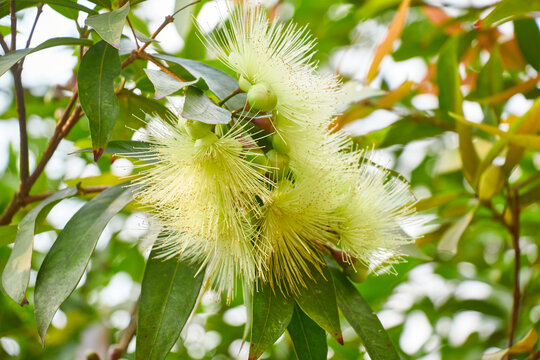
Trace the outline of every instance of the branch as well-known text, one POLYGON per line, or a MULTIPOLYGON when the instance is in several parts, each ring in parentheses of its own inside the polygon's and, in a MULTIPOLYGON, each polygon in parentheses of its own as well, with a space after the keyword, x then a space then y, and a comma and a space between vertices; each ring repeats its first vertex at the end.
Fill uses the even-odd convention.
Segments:
MULTIPOLYGON (((27 41, 25 48, 28 49, 30 45, 38 20, 43 10, 44 3, 42 3, 37 7, 37 11, 35 19, 28 38, 27 41)), ((21 70, 25 59, 25 57, 22 57, 24 58, 20 61, 19 67, 21 70)))
POLYGON ((139 299, 135 304, 131 312, 131 319, 129 324, 125 330, 118 344, 112 345, 109 352, 109 356, 110 360, 117 360, 121 358, 123 353, 125 352, 131 340, 135 334, 137 326, 137 314, 139 303, 139 299))
POLYGON ((512 347, 514 340, 514 336, 518 321, 519 314, 520 298, 521 294, 520 293, 519 274, 520 268, 520 248, 519 243, 520 223, 519 219, 520 215, 519 198, 517 193, 509 192, 508 199, 512 216, 511 232, 514 251, 513 298, 509 338, 508 347, 512 347))
POLYGON ((2 34, 0 34, 0 44, 3 50, 4 50, 4 54, 6 54, 10 51, 8 46, 2 34))
POLYGON ((16 17, 15 0, 11 0, 10 3, 11 23, 11 51, 14 51, 16 48, 16 37, 17 21, 16 17))
POLYGON ((172 71, 166 66, 156 59, 149 54, 144 51, 141 51, 138 55, 139 57, 149 61, 153 63, 157 66, 163 71, 172 77, 178 80, 179 81, 183 82, 187 81, 172 71))
POLYGON ((138 41, 135 31, 135 30, 132 24, 130 18, 129 20, 129 16, 126 17, 129 26, 131 30, 134 37, 135 43, 137 48, 139 48, 140 47, 138 41))

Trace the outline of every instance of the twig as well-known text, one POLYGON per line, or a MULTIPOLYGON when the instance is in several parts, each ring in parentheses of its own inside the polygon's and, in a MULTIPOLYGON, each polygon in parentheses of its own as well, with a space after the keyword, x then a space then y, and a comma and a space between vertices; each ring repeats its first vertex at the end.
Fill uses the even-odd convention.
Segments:
POLYGON ((177 80, 183 82, 187 81, 172 71, 171 70, 149 54, 144 51, 140 51, 142 52, 138 53, 139 57, 140 57, 153 63, 166 73, 177 80))
POLYGON ((137 48, 141 47, 140 46, 138 42, 138 40, 134 29, 130 19, 129 20, 129 16, 126 17, 129 26, 131 30, 134 37, 135 43, 137 48))
POLYGON ((520 301, 520 286, 519 282, 520 260, 520 253, 521 253, 519 244, 520 222, 519 218, 520 214, 519 201, 518 193, 509 192, 508 199, 512 216, 511 230, 513 249, 514 247, 514 259, 513 290, 513 300, 508 347, 512 347, 514 340, 514 336, 518 321, 520 301))
POLYGON ((219 101, 217 105, 221 106, 223 105, 229 100, 233 97, 243 92, 240 88, 238 88, 232 92, 223 99, 220 101, 219 101))
POLYGON ((28 153, 28 142, 26 124, 26 111, 24 99, 24 91, 21 78, 21 70, 16 63, 11 69, 12 74, 14 79, 15 95, 19 126, 20 138, 20 170, 21 178, 20 189, 25 189, 29 176, 28 153))
POLYGON ((11 23, 11 51, 14 51, 16 48, 16 38, 17 24, 16 13, 15 4, 15 0, 11 0, 10 3, 11 23))
POLYGON ((4 50, 4 54, 6 54, 10 51, 8 46, 2 34, 0 34, 0 44, 3 50, 4 50))
POLYGON ((139 301, 137 301, 132 310, 131 314, 131 318, 130 322, 127 327, 124 331, 120 340, 116 345, 111 346, 109 357, 110 360, 116 360, 120 359, 122 355, 126 350, 131 340, 135 334, 137 326, 137 313, 138 309, 139 301))
POLYGON ((42 11, 44 4, 42 3, 37 7, 37 11, 35 19, 28 38, 27 41, 25 48, 28 49, 30 44, 39 18, 43 10, 42 11))

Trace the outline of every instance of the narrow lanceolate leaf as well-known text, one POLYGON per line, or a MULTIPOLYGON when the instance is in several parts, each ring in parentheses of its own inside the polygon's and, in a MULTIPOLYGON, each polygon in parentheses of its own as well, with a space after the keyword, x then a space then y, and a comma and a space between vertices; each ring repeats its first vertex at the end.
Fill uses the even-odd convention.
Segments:
POLYGON ((441 238, 437 247, 438 251, 444 253, 449 254, 453 256, 457 253, 458 244, 463 234, 474 217, 475 209, 473 209, 459 219, 447 229, 441 238))
POLYGON ((52 208, 52 206, 62 199, 76 195, 77 191, 77 187, 70 187, 59 191, 44 200, 27 214, 19 224, 16 239, 10 256, 2 274, 2 284, 8 296, 21 305, 25 299, 25 295, 29 280, 31 265, 34 233, 36 224, 36 219, 52 208))
POLYGON ((503 0, 498 2, 494 9, 483 19, 479 21, 479 25, 483 28, 487 28, 500 25, 508 21, 523 17, 529 12, 538 11, 540 8, 540 0, 503 0))
POLYGON ((326 332, 312 320, 297 306, 296 306, 290 323, 288 327, 288 331, 292 339, 295 351, 299 360, 325 360, 327 357, 328 348, 326 338, 326 332))
MULTIPOLYGON (((238 82, 232 77, 226 73, 213 67, 197 61, 175 57, 169 55, 155 54, 154 57, 179 65, 192 77, 186 80, 193 80, 201 78, 205 81, 208 86, 209 90, 213 92, 219 99, 223 99, 233 92, 238 88, 238 82)), ((245 99, 245 95, 243 96, 237 95, 225 103, 229 109, 236 109, 244 105, 245 99)))
POLYGON ((275 292, 267 286, 262 286, 259 290, 254 292, 251 306, 252 310, 251 319, 252 317, 251 330, 251 342, 249 354, 249 360, 258 359, 264 352, 268 348, 284 333, 292 318, 294 307, 294 300, 290 298, 288 299, 279 291, 275 292))
POLYGON ((94 160, 97 161, 103 152, 115 124, 119 110, 114 88, 114 79, 120 74, 121 68, 120 60, 117 49, 113 48, 104 41, 101 41, 90 48, 83 57, 79 68, 78 81, 79 96, 81 105, 89 120, 94 156, 94 160))
POLYGON ((305 313, 321 327, 327 331, 331 335, 341 344, 343 344, 343 340, 340 327, 338 307, 337 307, 335 287, 329 268, 325 267, 322 274, 315 270, 312 271, 313 276, 313 280, 306 281, 307 288, 302 289, 302 294, 296 297, 296 302, 305 313))
MULTIPOLYGON (((106 154, 131 157, 148 162, 149 162, 148 157, 151 153, 150 144, 146 142, 130 140, 115 140, 109 142, 103 153, 106 154)), ((85 148, 73 152, 73 154, 83 153, 88 152, 92 152, 92 148, 85 148)))
POLYGON ((98 15, 90 16, 86 19, 85 24, 93 28, 101 37, 104 40, 114 47, 118 48, 120 44, 120 40, 126 17, 128 15, 130 7, 129 2, 126 2, 122 7, 114 11, 98 15))
POLYGON ((354 286, 345 276, 342 272, 336 269, 332 269, 332 275, 335 281, 338 304, 346 319, 360 337, 363 342, 367 352, 372 360, 399 360, 400 358, 389 337, 376 315, 362 296, 354 286))
POLYGON ((156 257, 160 252, 154 246, 147 263, 142 284, 137 326, 136 349, 135 359, 153 360, 164 359, 177 340, 195 305, 203 282, 204 272, 199 272, 199 266, 186 261, 179 261, 176 257, 166 260, 156 257))
POLYGON ((403 0, 399 7, 397 12, 388 29, 386 36, 375 52, 374 56, 366 77, 368 82, 371 82, 375 77, 380 64, 385 56, 392 52, 393 45, 398 38, 400 37, 404 27, 410 4, 410 0, 403 0))
POLYGON ((230 122, 232 118, 230 112, 214 103, 200 90, 194 87, 189 87, 186 93, 184 105, 182 113, 182 117, 186 119, 195 120, 210 124, 226 124, 230 122))
POLYGON ((10 52, 6 55, 0 57, 0 77, 11 68, 15 64, 20 60, 26 56, 34 52, 48 48, 56 46, 62 46, 79 45, 90 46, 94 43, 88 39, 84 39, 65 37, 57 38, 50 39, 42 43, 35 48, 23 49, 10 52))
POLYGON ((514 21, 514 26, 515 36, 525 60, 534 67, 538 71, 540 71, 540 30, 536 21, 534 18, 525 18, 514 21))
POLYGON ((45 258, 38 273, 35 290, 35 313, 37 326, 40 337, 44 341, 46 331, 54 315, 60 306, 76 287, 82 276, 89 261, 100 235, 111 218, 133 199, 132 188, 122 184, 110 188, 104 191, 84 205, 70 220, 61 232, 45 258))
MULTIPOLYGON (((462 115, 462 102, 463 100, 460 88, 461 83, 458 71, 458 37, 451 38, 441 51, 437 65, 437 83, 439 90, 439 95, 438 93, 441 120, 450 123, 454 122, 451 113, 462 115)), ((462 163, 464 176, 470 184, 475 184, 475 176, 479 161, 479 159, 473 144, 472 139, 471 129, 457 122, 456 127, 459 138, 459 150, 462 163)))
POLYGON ((182 88, 195 84, 199 82, 199 80, 190 81, 186 82, 182 82, 159 70, 145 69, 144 70, 149 79, 152 83, 154 85, 156 98, 167 96, 174 93, 182 88))

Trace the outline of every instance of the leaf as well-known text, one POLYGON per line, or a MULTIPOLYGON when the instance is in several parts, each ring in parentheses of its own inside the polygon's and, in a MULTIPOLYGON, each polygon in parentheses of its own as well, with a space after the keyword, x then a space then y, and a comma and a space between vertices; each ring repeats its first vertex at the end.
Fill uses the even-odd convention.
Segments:
MULTIPOLYGON (((147 161, 146 157, 151 151, 150 147, 150 143, 140 141, 126 140, 119 140, 115 141, 110 141, 105 149, 103 153, 108 154, 122 156, 129 156, 140 159, 143 154, 145 159, 141 159, 147 161)), ((85 148, 73 152, 73 154, 76 154, 88 152, 92 152, 92 148, 85 148)))
POLYGON ((302 289, 302 294, 296 297, 296 302, 305 313, 321 327, 327 331, 331 335, 341 344, 343 343, 339 319, 339 314, 336 299, 335 286, 329 268, 325 267, 322 274, 314 268, 311 272, 313 279, 306 280, 306 288, 302 289))
POLYGON ((250 343, 249 360, 258 359, 264 352, 268 348, 283 334, 290 322, 294 311, 294 299, 286 299, 280 291, 275 292, 267 286, 262 285, 253 295, 252 310, 251 336, 250 343))
POLYGON ((437 250, 442 253, 446 253, 453 256, 457 253, 457 249, 459 241, 473 218, 476 210, 475 208, 463 216, 448 228, 442 236, 437 246, 437 250))
POLYGON ((337 300, 340 308, 349 323, 360 337, 369 355, 372 360, 401 360, 389 337, 376 315, 362 296, 341 271, 332 268, 331 272, 335 281, 337 300))
POLYGON ((97 15, 90 16, 86 19, 85 24, 93 28, 101 37, 104 40, 115 48, 119 48, 122 31, 125 23, 126 16, 128 15, 130 9, 129 0, 119 9, 109 12, 97 15))
POLYGON ((325 331, 321 328, 312 320, 297 306, 295 306, 291 320, 287 329, 291 337, 297 357, 301 360, 326 360, 328 349, 325 331))
POLYGON ((534 70, 540 71, 540 30, 534 18, 525 18, 525 19, 514 20, 514 27, 515 37, 519 45, 519 47, 526 61, 533 66, 534 70))
POLYGON ((420 249, 418 245, 414 243, 409 243, 411 244, 407 244, 399 246, 397 250, 402 254, 406 256, 426 261, 433 261, 433 258, 427 255, 420 249))
POLYGON ((231 113, 227 110, 215 104, 200 90, 194 87, 188 87, 186 93, 184 105, 182 113, 182 117, 186 119, 201 121, 201 122, 209 124, 228 124, 232 119, 231 113))
MULTIPOLYGON (((458 71, 458 45, 459 37, 455 36, 449 40, 445 46, 441 51, 437 65, 437 83, 439 91, 438 95, 441 120, 449 123, 453 123, 451 113, 462 114, 462 95, 460 89, 460 77, 458 71)), ((463 167, 463 172, 465 177, 470 184, 474 184, 476 171, 479 161, 479 159, 472 141, 471 128, 465 127, 458 123, 455 127, 459 137, 459 151, 463 167)))
POLYGON ((135 359, 153 360, 164 359, 177 340, 195 306, 204 278, 204 272, 199 270, 199 266, 186 261, 181 261, 177 258, 164 259, 158 258, 160 250, 154 245, 146 266, 142 283, 137 325, 136 348, 135 359))
POLYGON ((415 207, 417 212, 428 210, 448 203, 463 196, 465 194, 460 191, 452 191, 454 192, 443 193, 437 194, 431 197, 422 199, 415 203, 415 207))
MULTIPOLYGON (((85 12, 93 15, 99 13, 94 10, 79 4, 75 1, 65 0, 43 0, 45 1, 37 0, 16 0, 16 11, 18 11, 32 6, 36 6, 41 3, 44 3, 52 5, 58 5, 63 7, 70 8, 85 12)), ((10 0, 0 0, 0 18, 4 17, 10 13, 10 0)))
POLYGON ((182 82, 159 70, 145 69, 144 70, 146 74, 154 86, 156 98, 158 98, 172 94, 181 89, 187 86, 195 84, 199 82, 199 80, 190 81, 186 82, 182 82))
POLYGON ((104 41, 101 41, 90 48, 83 57, 79 68, 78 81, 79 96, 81 105, 89 120, 90 131, 94 153, 94 160, 97 161, 101 155, 113 130, 118 114, 118 101, 115 94, 114 85, 114 80, 120 73, 121 69, 120 60, 117 49, 113 48, 104 41))
POLYGON ((410 0, 403 0, 400 5, 389 27, 385 38, 376 50, 370 67, 366 76, 367 83, 371 82, 375 77, 380 64, 385 56, 391 53, 394 42, 399 38, 404 28, 410 4, 410 0))
POLYGON ((3 246, 8 245, 14 242, 16 238, 17 233, 17 229, 18 230, 16 225, 3 225, 1 226, 0 227, 0 246, 3 246))
POLYGON ((78 191, 76 187, 69 187, 55 193, 42 201, 27 214, 19 224, 16 239, 10 256, 2 274, 2 283, 5 290, 9 297, 19 304, 23 303, 30 276, 34 234, 37 218, 50 210, 54 204, 63 199, 76 195, 78 191))
POLYGON ((33 48, 17 50, 10 52, 6 55, 0 57, 0 76, 1 76, 20 60, 26 56, 34 52, 48 48, 56 46, 66 46, 77 45, 90 46, 94 43, 88 39, 84 39, 65 37, 59 37, 57 38, 50 39, 33 48))
POLYGON ((510 348, 501 350, 494 353, 486 354, 482 356, 482 360, 503 360, 508 358, 508 355, 521 354, 528 353, 532 354, 534 351, 534 347, 538 339, 538 335, 537 331, 533 328, 528 332, 524 338, 510 348))
POLYGON ((44 343, 46 330, 59 307, 73 291, 79 282, 89 261, 100 235, 111 218, 133 199, 133 191, 131 187, 126 188, 126 184, 121 184, 107 189, 85 204, 69 221, 60 233, 40 267, 37 277, 34 297, 36 322, 40 338, 44 343))
POLYGON ((479 21, 479 25, 484 29, 495 26, 498 26, 508 21, 523 17, 530 12, 537 11, 540 7, 540 0, 503 0, 498 2, 494 9, 483 19, 479 21))
MULTIPOLYGON (((526 135, 528 134, 533 135, 540 131, 540 97, 533 104, 529 110, 522 116, 515 121, 515 125, 511 125, 508 133, 522 134, 526 135)), ((512 144, 508 146, 508 150, 505 161, 504 169, 509 173, 517 163, 521 160, 524 150, 525 150, 522 144, 512 144)), ((536 142, 537 148, 540 148, 540 137, 536 136, 537 140, 536 142)))
MULTIPOLYGON (((238 83, 234 78, 222 71, 208 65, 192 60, 179 58, 167 55, 155 54, 154 57, 179 65, 187 71, 192 77, 192 79, 196 79, 200 78, 204 79, 209 88, 219 99, 223 99, 233 92, 238 88, 238 83)), ((240 96, 236 96, 227 102, 229 108, 234 109, 238 108, 244 105, 246 99, 240 96)))

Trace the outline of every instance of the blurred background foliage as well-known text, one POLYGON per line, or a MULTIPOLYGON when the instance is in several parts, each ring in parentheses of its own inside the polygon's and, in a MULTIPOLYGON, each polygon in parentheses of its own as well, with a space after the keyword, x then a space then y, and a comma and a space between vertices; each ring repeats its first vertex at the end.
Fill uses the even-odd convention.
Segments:
MULTIPOLYGON (((372 150, 374 161, 395 170, 408 180, 417 198, 422 225, 408 230, 418 236, 417 245, 392 274, 371 275, 357 287, 376 312, 404 359, 481 359, 484 353, 508 348, 511 336, 514 343, 531 334, 516 356, 500 352, 491 358, 537 359, 540 355, 532 339, 540 321, 540 260, 537 252, 540 241, 540 105, 539 99, 540 35, 536 18, 540 5, 537 0, 426 1, 372 0, 332 1, 286 0, 266 2, 271 16, 306 24, 319 41, 316 57, 323 71, 338 72, 348 93, 336 125, 349 131, 359 145, 372 150)), ((37 225, 27 305, 22 307, 0 292, 0 359, 82 359, 89 349, 104 357, 110 345, 119 343, 128 327, 138 295, 148 252, 143 240, 146 217, 134 206, 128 206, 108 224, 80 284, 54 318, 43 349, 37 334, 32 305, 32 288, 42 260, 66 221, 92 194, 62 201, 37 225)), ((241 341, 246 317, 240 296, 228 306, 208 292, 167 359, 217 359, 248 358, 241 341)), ((91 145, 88 121, 83 116, 60 143, 59 148, 31 190, 33 196, 80 183, 83 188, 115 184, 134 169, 131 162, 106 155, 95 164, 91 154, 71 152, 91 145)), ((68 102, 78 69, 79 48, 71 48, 64 82, 23 77, 29 131, 30 171, 39 161, 68 102)), ((141 58, 124 67, 116 82, 120 113, 111 140, 128 140, 137 137, 145 112, 166 113, 166 106, 177 107, 182 96, 156 99, 153 86, 144 72, 149 62, 141 58)), ((180 13, 148 50, 201 61, 226 71, 218 62, 209 58, 191 23, 191 16, 207 19, 210 28, 220 2, 205 0, 180 13)), ((12 76, 6 73, 0 80, 1 156, 0 208, 6 209, 19 186, 17 113, 12 76)), ((132 0, 129 18, 134 29, 148 37, 166 17, 189 1, 132 0)), ((359 338, 343 320, 344 347, 329 337, 329 359, 369 359, 359 338)), ((97 41, 100 36, 84 27, 85 13, 44 0, 43 21, 52 13, 65 18, 76 34, 97 41)), ((17 0, 20 38, 27 37, 41 1, 17 0)), ((17 229, 13 225, 0 226, 0 269, 6 264, 17 229)), ((295 359, 290 340, 285 334, 265 356, 272 359, 295 359)), ((0 33, 10 43, 9 0, 0 0, 0 33)), ((126 24, 120 48, 121 60, 127 59, 134 45, 132 32, 126 24)), ((103 12, 119 8, 118 1, 78 1, 85 6, 103 12)), ((50 20, 48 26, 37 24, 36 33, 43 40, 60 35, 50 20)), ((26 61, 46 74, 46 64, 55 61, 55 52, 44 52, 39 64, 26 61)), ((6 223, 17 224, 36 203, 30 202, 6 223)), ((126 359, 132 358, 134 342, 127 346, 126 359)))

